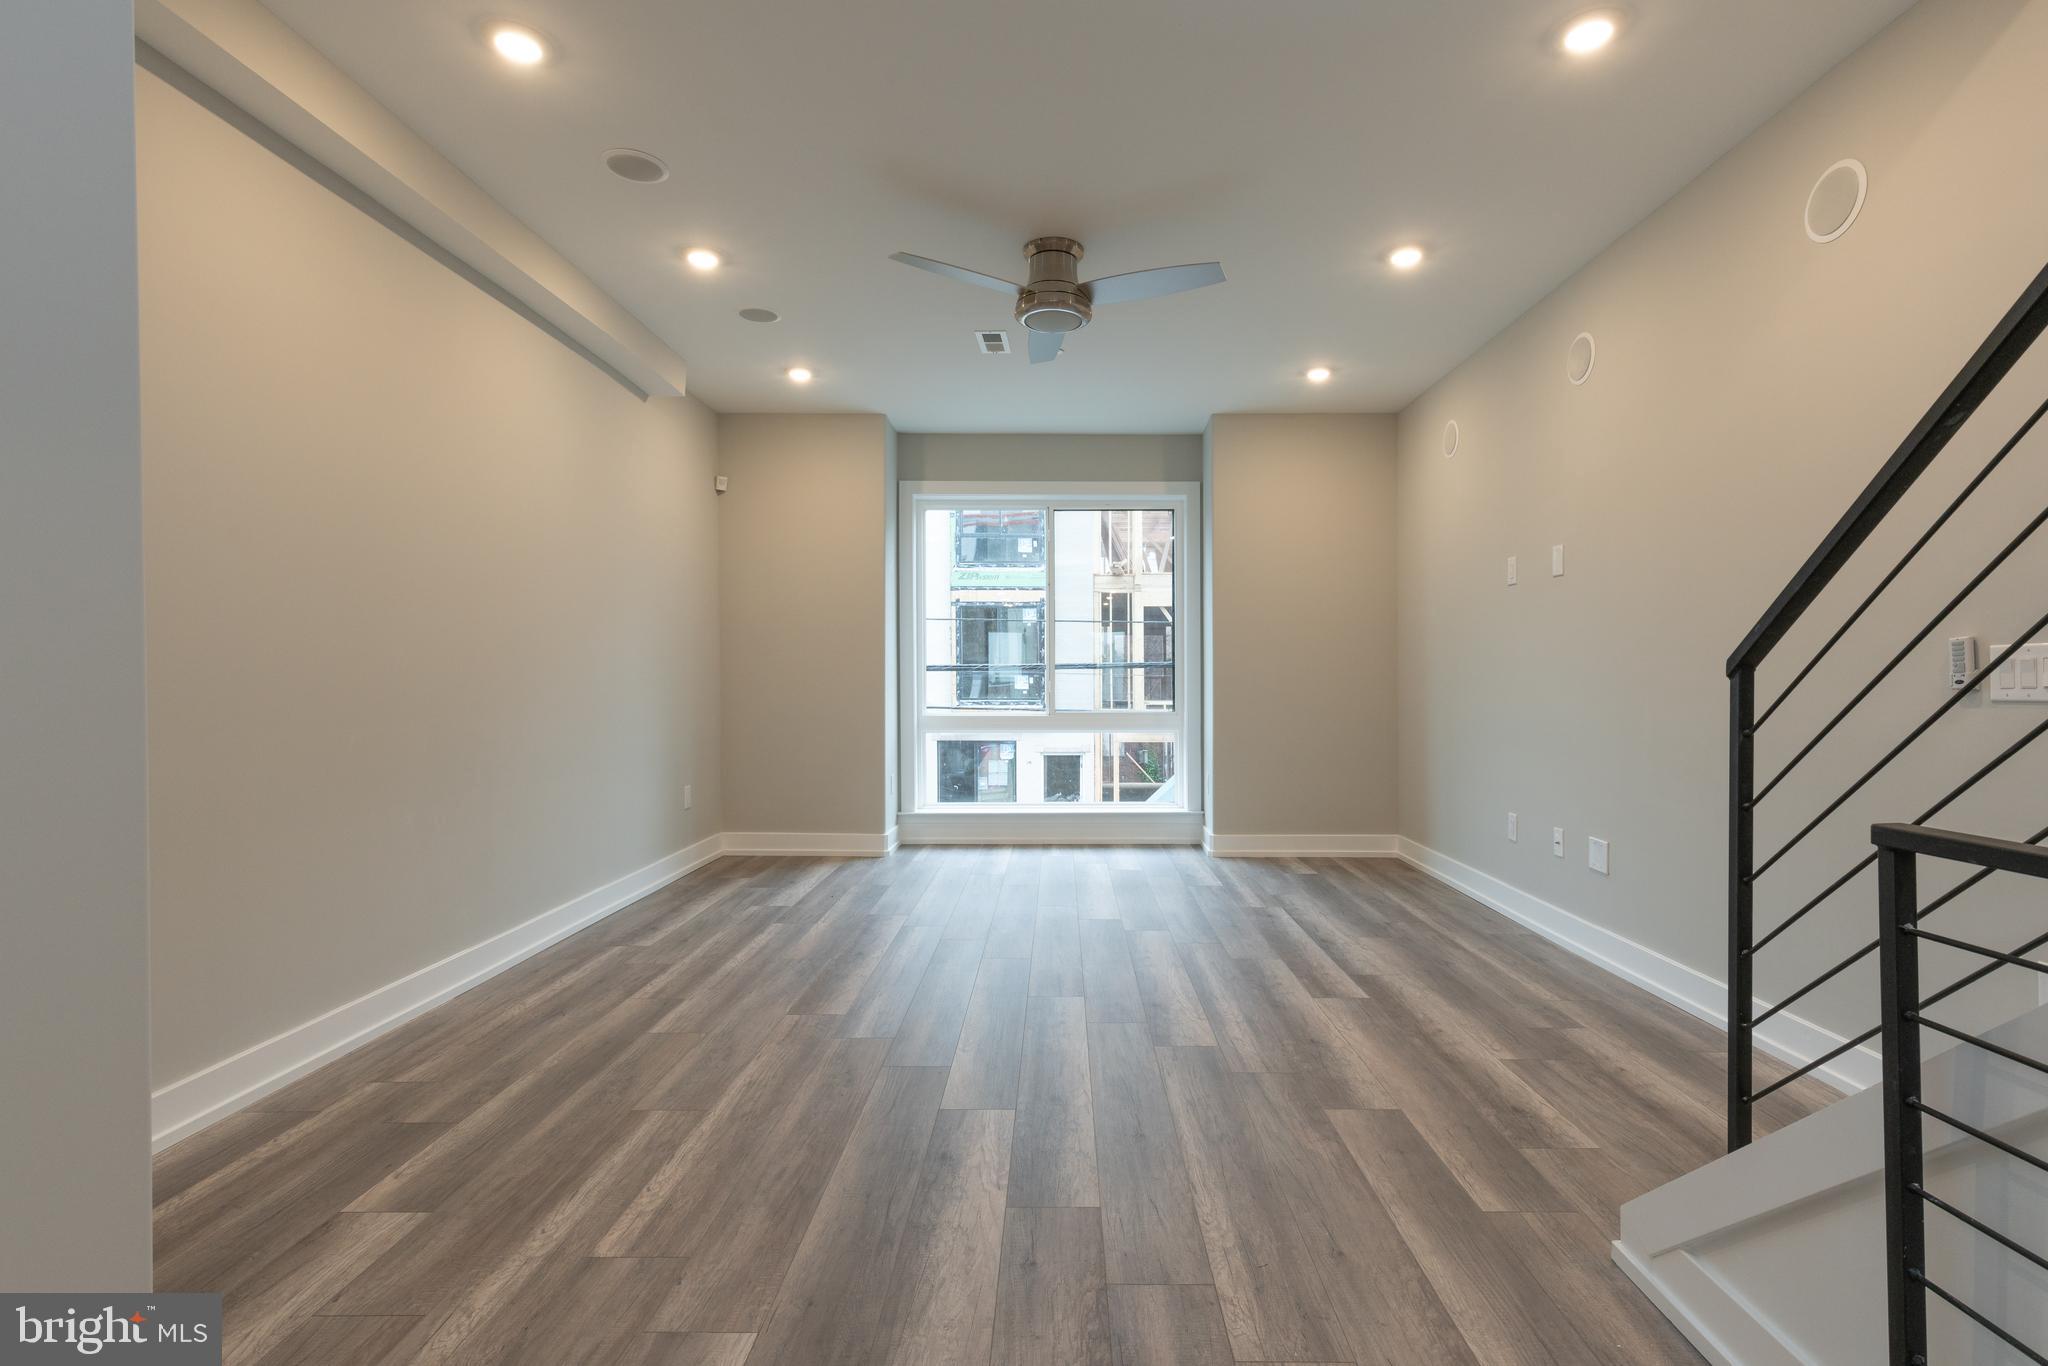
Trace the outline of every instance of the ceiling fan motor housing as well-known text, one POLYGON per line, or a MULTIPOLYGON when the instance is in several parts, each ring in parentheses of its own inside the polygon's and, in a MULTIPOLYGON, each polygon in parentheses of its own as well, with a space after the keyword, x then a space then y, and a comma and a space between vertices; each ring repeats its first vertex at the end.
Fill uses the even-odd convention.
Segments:
POLYGON ((1041 237, 1026 243, 1025 252, 1029 267, 1028 284, 1019 294, 1014 317, 1028 330, 1042 332, 1070 332, 1085 326, 1092 318, 1091 300, 1078 282, 1078 264, 1084 253, 1081 243, 1066 237, 1041 237))

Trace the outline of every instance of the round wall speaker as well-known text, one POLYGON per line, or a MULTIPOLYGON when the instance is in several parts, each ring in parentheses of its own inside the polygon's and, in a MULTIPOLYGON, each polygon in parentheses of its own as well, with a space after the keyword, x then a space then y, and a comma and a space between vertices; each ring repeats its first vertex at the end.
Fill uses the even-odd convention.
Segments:
POLYGON ((1596 355, 1595 343, 1590 333, 1582 332, 1575 337, 1568 348, 1566 364, 1567 377, 1573 385, 1583 385, 1593 371, 1596 355))
POLYGON ((1448 458, 1454 456, 1458 449, 1460 440, 1460 429, 1456 420, 1447 421, 1443 430, 1441 446, 1443 457, 1448 458))
POLYGON ((738 316, 744 320, 755 323, 773 323, 779 320, 780 315, 774 311, 769 309, 756 307, 749 307, 738 310, 738 316))
POLYGON ((669 169, 660 159, 647 152, 628 148, 614 148, 603 153, 603 162, 610 171, 621 178, 639 184, 657 183, 668 178, 669 169))
POLYGON ((1831 243, 1845 233, 1858 217, 1866 199, 1868 184, 1867 170, 1859 160, 1844 159, 1829 167, 1812 186, 1804 211, 1804 224, 1807 235, 1815 243, 1831 243))

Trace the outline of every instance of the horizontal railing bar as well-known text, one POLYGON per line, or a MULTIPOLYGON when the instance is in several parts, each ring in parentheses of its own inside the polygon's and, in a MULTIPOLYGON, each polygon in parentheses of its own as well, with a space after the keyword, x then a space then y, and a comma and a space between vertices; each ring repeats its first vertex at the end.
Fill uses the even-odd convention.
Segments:
POLYGON ((1916 823, 1882 823, 1872 826, 1872 842, 1882 848, 1893 848, 1934 858, 1964 863, 2036 877, 2048 877, 2048 851, 2030 842, 2012 841, 1988 836, 1935 829, 1916 823))
POLYGON ((2048 268, 2044 268, 2030 283, 1883 466, 1804 563, 1728 659, 1725 671, 1731 676, 1743 667, 1754 667, 1789 630, 2023 354, 2048 322, 2048 268))
POLYGON ((2006 965, 2020 967, 2048 975, 2048 964, 2020 957, 1984 946, 1917 929, 1908 929, 1903 931, 1925 940, 1955 949, 1998 961, 2006 965))
MULTIPOLYGON (((1982 867, 1947 892, 1930 901, 1920 910, 1916 919, 1923 920, 1975 885, 1999 870, 1991 867, 1982 867)), ((2022 842, 2029 845, 2038 845, 2048 838, 2048 827, 2044 827, 2022 842)))
POLYGON ((1973 592, 2048 520, 2048 507, 2044 507, 2000 552, 1939 609, 1877 673, 1755 794, 1752 805, 1760 803, 1866 698, 1973 592))
MULTIPOLYGON (((1883 1027, 1875 1026, 1809 1062, 1798 1071, 1745 1098, 1753 1103, 1880 1034, 1883 1027)), ((2001 968, 2003 963, 1992 963, 1975 970, 1924 999, 1919 1007, 1921 1011, 1954 995, 2001 968)), ((2022 955, 2048 945, 2047 932, 2019 946, 2013 953, 2022 955)))
MULTIPOLYGON (((1751 1027, 1760 1025, 1770 1018, 1879 948, 1878 940, 1873 939, 1859 949, 1756 1016, 1751 1027)), ((1986 867, 1980 869, 1946 892, 1930 901, 1917 913, 1916 920, 1922 921, 1951 902, 1957 897, 1999 870, 1986 867)), ((2048 838, 2048 826, 2028 837, 2024 844, 2035 845, 2048 838)), ((1867 865, 1866 861, 1850 871, 1849 877, 1867 865)), ((1841 885, 1839 880, 1830 892, 1841 885)))
MULTIPOLYGON (((2048 731, 2048 720, 2044 720, 2024 734, 1916 817, 1913 824, 1919 825, 1931 819, 1973 788, 1975 784, 2048 731)), ((1750 952, 1754 954, 1780 935, 1859 873, 1876 861, 1877 853, 1873 850, 1816 896, 1803 905, 1784 921, 1753 943, 1750 952)), ((1921 912, 1922 919, 1928 911, 1952 898, 1961 889, 1956 889, 1921 912)), ((2028 843, 2048 836, 2047 829, 2028 843)))
POLYGON ((1906 1015, 1907 1020, 1999 1056, 2028 1068, 2048 1074, 2048 1061, 2029 1057, 1980 1037, 1942 1024, 1927 1018, 1918 1011, 1909 1011, 1906 1015))
POLYGON ((1929 1279, 1922 1270, 1913 1269, 1909 1272, 1919 1283, 2040 1366, 2048 1366, 2048 1359, 2025 1344, 2006 1330, 1929 1279))
POLYGON ((1776 1091, 1810 1074, 1819 1068, 1875 1037, 1881 1032, 1881 1027, 1874 1027, 1864 1033, 1811 1060, 1786 1076, 1755 1092, 1745 1099, 1752 1103, 1760 1101, 1776 1091))
MULTIPOLYGON (((1927 997, 1921 1003, 1919 1009, 1923 1011, 1928 1007, 1943 1001, 1997 971, 2003 964, 1993 963, 1977 969, 1956 980, 1946 987, 1927 997)), ((2017 954, 2030 953, 2048 944, 2048 933, 2044 933, 2013 950, 2017 954)))
MULTIPOLYGON (((1958 689, 1846 790, 1750 874, 1752 883, 1858 792, 1894 759, 1965 698, 1981 682, 2048 625, 2048 614, 2044 614, 1991 662, 1958 689)), ((1980 777, 2008 756, 2003 755, 1972 778, 1980 777)))
POLYGON ((1926 1202, 1949 1214, 1971 1228, 1998 1243, 2044 1270, 2048 1270, 2048 1259, 1965 1212, 1921 1186, 1916 1185, 1908 1188, 1926 1202))
POLYGON ((1894 566, 1864 598, 1808 662, 1753 722, 1749 733, 1756 733, 1822 661, 1962 505, 2017 446, 2048 411, 2048 400, 2044 400, 1935 519, 1894 566))
POLYGON ((1759 1026, 1859 961, 1878 947, 1878 941, 1873 940, 1757 1015, 1752 1022, 1752 1027, 1759 1026))
POLYGON ((1997 1149, 2044 1172, 2048 1172, 2048 1160, 2027 1152, 2023 1149, 1925 1103, 1914 1097, 1908 1097, 1904 1101, 1909 1108, 1997 1149))

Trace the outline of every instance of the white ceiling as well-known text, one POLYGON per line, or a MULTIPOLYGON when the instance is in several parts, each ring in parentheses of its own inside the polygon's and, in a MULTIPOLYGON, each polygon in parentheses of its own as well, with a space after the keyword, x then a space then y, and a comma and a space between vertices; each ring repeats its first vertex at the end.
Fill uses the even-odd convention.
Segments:
POLYGON ((1629 0, 1623 36, 1593 60, 1563 58, 1555 35, 1585 4, 1547 0, 776 0, 267 0, 268 6, 663 337, 688 362, 690 391, 721 411, 879 411, 910 431, 1199 431, 1214 411, 1391 411, 1414 397, 1901 11, 1909 0, 1629 0), (1070 234, 1087 244, 1084 277, 1219 258, 1229 282, 1187 295, 1105 309, 1052 365, 1028 366, 1006 299, 887 261, 899 249, 1018 279, 1026 238, 1070 234), (493 18, 530 24, 554 41, 555 59, 535 71, 506 67, 479 38, 493 18), (637 187, 606 172, 599 153, 621 145, 654 151, 674 169, 667 183, 637 187), (1387 269, 1384 252, 1412 239, 1431 255, 1411 276, 1387 269), (692 244, 720 250, 728 264, 709 277, 680 266, 692 244), (1006 328, 1018 353, 983 357, 970 332, 1006 328), (736 317, 744 306, 777 309, 783 321, 759 326, 736 317), (1335 379, 1312 389, 1300 376, 1311 363, 1333 367, 1335 379), (800 390, 781 376, 799 362, 819 376, 800 390))

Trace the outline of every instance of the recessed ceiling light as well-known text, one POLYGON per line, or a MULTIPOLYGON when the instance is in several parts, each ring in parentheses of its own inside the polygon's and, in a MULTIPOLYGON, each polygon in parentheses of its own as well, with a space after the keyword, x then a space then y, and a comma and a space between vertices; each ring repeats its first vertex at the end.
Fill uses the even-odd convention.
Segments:
POLYGON ((547 53, 545 45, 537 34, 531 30, 514 25, 499 25, 492 30, 490 36, 491 45, 504 60, 519 66, 534 66, 545 60, 547 53))
POLYGON ((1413 269, 1421 263, 1424 257, 1423 250, 1417 245, 1404 245, 1389 253, 1388 261, 1395 269, 1406 270, 1413 269))
POLYGON ((1608 45, 1616 35, 1618 26, 1613 16, 1606 14, 1591 14, 1575 20, 1565 31, 1561 39, 1561 46, 1568 53, 1581 56, 1596 52, 1608 45))
POLYGON ((738 316, 744 320, 754 323, 773 323, 779 320, 779 314, 770 309, 755 307, 750 307, 738 310, 738 316))
POLYGON ((799 366, 790 368, 786 373, 789 380, 797 384, 808 384, 813 378, 813 372, 807 368, 799 366))
POLYGON ((690 249, 686 252, 684 258, 688 265, 699 271, 708 271, 716 269, 721 263, 721 258, 717 252, 702 247, 690 249))
POLYGON ((1306 371, 1305 378, 1312 383, 1319 384, 1327 382, 1332 376, 1332 371, 1327 367, 1317 366, 1306 371))

